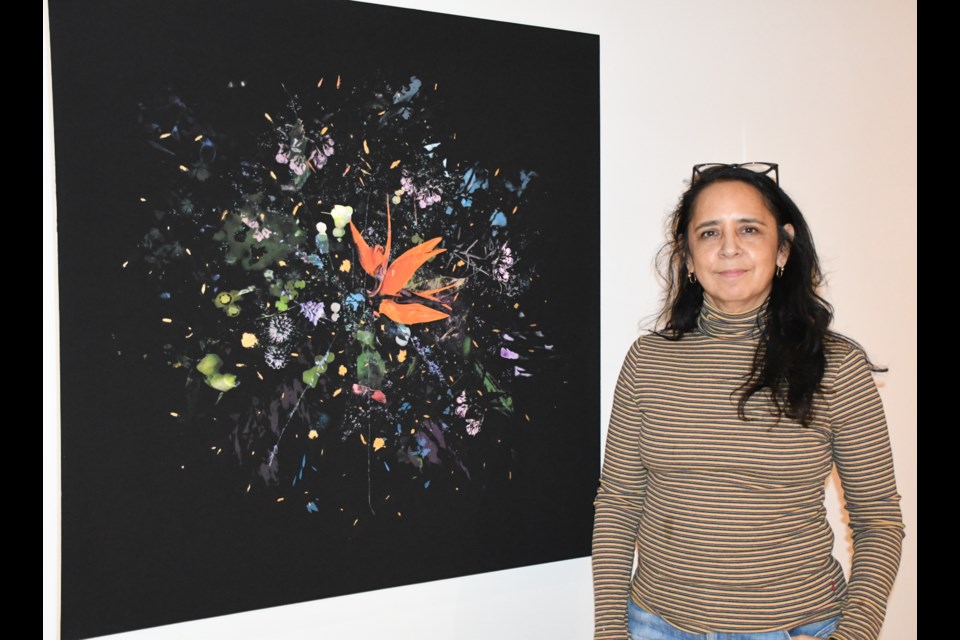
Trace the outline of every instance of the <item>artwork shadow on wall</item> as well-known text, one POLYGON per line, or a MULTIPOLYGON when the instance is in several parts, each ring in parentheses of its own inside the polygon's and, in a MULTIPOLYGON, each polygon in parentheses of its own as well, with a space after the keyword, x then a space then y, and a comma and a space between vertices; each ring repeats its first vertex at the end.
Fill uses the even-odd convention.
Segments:
POLYGON ((599 42, 596 36, 345 2, 56 2, 50 5, 59 246, 62 490, 62 636, 86 637, 253 609, 588 555, 599 459, 599 42))

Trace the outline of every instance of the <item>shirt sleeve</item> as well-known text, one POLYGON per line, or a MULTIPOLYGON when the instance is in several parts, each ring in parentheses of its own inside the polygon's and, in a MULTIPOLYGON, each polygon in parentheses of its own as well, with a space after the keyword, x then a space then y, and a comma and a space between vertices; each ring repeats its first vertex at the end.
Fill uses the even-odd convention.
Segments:
POLYGON ((836 640, 876 640, 883 623, 888 598, 899 568, 904 528, 895 479, 890 441, 881 400, 864 352, 855 346, 842 360, 830 399, 830 409, 833 428, 833 454, 844 495, 853 539, 853 557, 851 574, 839 626, 829 637, 836 640))
POLYGON ((640 343, 638 338, 628 352, 617 381, 595 509, 592 556, 595 614, 595 638, 628 638, 627 623, 627 608, 638 528, 647 482, 647 471, 640 461, 639 442, 641 421, 636 396, 640 343))

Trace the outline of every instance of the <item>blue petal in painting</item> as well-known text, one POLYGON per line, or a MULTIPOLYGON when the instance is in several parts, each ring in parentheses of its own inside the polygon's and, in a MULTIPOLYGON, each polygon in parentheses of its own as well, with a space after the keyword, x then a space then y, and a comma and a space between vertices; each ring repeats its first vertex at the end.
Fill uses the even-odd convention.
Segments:
POLYGON ((312 502, 308 502, 306 506, 306 510, 311 513, 318 513, 318 508, 315 503, 311 501, 312 502))
POLYGON ((352 310, 356 310, 363 304, 364 300, 364 294, 360 293, 352 293, 347 295, 344 302, 348 306, 350 306, 352 310))
POLYGON ((534 171, 528 171, 521 169, 520 172, 520 179, 519 184, 515 184, 509 181, 505 181, 505 186, 509 191, 514 192, 517 196, 521 196, 528 187, 530 182, 534 177, 538 177, 538 174, 534 171))
POLYGON ((501 210, 497 210, 490 216, 490 222, 492 226, 501 227, 505 227, 507 224, 507 219, 505 214, 501 210))
POLYGON ((393 100, 394 104, 410 101, 419 91, 422 85, 422 81, 417 76, 411 76, 409 85, 404 85, 401 89, 394 94, 393 100))

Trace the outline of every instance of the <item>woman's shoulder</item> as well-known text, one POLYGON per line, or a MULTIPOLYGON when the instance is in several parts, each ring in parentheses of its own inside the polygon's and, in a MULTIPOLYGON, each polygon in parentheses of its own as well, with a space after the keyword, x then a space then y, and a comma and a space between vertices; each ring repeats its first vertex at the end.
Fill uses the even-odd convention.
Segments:
POLYGON ((690 337, 686 336, 674 337, 654 331, 648 331, 635 338, 631 343, 628 352, 628 357, 632 357, 638 359, 643 359, 644 356, 654 356, 667 352, 671 352, 679 348, 686 347, 690 341, 690 337))
POLYGON ((631 349, 636 349, 640 350, 654 348, 669 344, 677 343, 684 338, 675 338, 652 330, 646 331, 634 339, 631 345, 631 349))
POLYGON ((865 375, 871 375, 877 368, 870 361, 865 350, 858 342, 844 335, 831 332, 824 338, 825 370, 824 380, 828 386, 840 376, 845 379, 850 376, 865 375))
POLYGON ((866 358, 866 354, 864 348, 857 342, 851 338, 841 334, 833 332, 829 332, 824 338, 824 351, 828 364, 833 361, 842 362, 851 358, 858 357, 866 358))

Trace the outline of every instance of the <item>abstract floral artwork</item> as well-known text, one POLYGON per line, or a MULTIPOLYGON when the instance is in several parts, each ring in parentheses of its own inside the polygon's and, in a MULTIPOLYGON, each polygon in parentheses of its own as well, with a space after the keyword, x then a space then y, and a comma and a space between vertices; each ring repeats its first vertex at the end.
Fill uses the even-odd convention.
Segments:
POLYGON ((346 3, 213 6, 170 2, 133 8, 106 2, 83 8, 62 1, 51 6, 60 262, 63 489, 63 636, 81 637, 255 608, 587 555, 598 463, 597 372, 599 193, 597 39, 593 36, 346 3))

